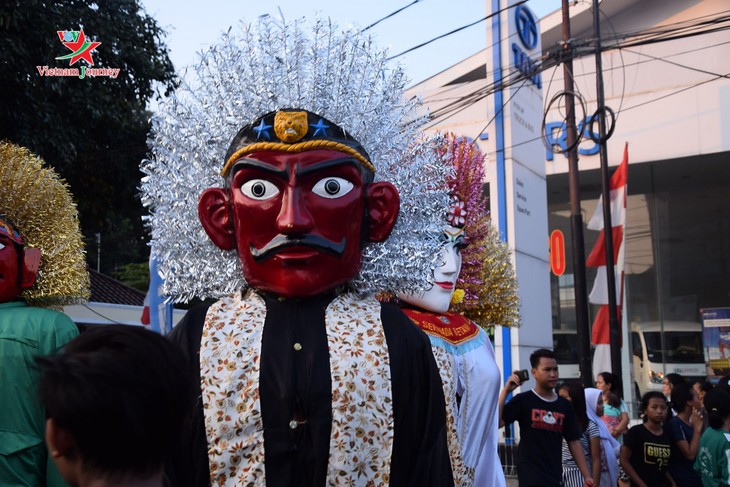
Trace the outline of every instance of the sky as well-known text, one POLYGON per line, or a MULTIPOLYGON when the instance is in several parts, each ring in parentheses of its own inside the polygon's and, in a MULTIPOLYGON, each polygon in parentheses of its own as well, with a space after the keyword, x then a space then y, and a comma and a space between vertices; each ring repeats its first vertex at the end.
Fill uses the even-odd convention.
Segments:
MULTIPOLYGON (((145 9, 168 34, 165 40, 170 50, 170 57, 177 70, 197 62, 197 54, 216 41, 225 30, 243 20, 250 22, 265 14, 289 20, 300 17, 327 16, 342 26, 355 25, 364 28, 412 2, 414 0, 308 0, 265 0, 256 2, 245 0, 140 0, 145 9)), ((391 55, 395 55, 445 33, 480 20, 486 16, 487 0, 421 0, 370 29, 380 46, 388 49, 391 55)), ((474 54, 487 46, 485 21, 397 58, 404 68, 412 84, 422 81, 474 54)), ((528 5, 539 18, 561 7, 561 0, 529 0, 528 5)))

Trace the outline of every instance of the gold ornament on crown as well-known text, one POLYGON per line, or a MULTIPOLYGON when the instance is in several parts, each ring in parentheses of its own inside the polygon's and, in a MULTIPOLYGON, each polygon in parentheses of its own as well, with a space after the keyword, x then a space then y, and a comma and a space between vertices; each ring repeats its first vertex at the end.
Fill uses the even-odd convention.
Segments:
POLYGON ((59 306, 83 302, 89 299, 90 280, 86 265, 84 246, 79 223, 77 209, 66 183, 38 157, 25 148, 6 142, 0 142, 0 213, 5 214, 17 227, 24 239, 25 247, 34 247, 41 250, 41 264, 35 284, 21 293, 21 298, 31 305, 44 306, 59 306))
POLYGON ((277 111, 274 120, 274 132, 282 141, 289 143, 293 143, 298 141, 306 135, 308 130, 308 124, 307 113, 303 111, 289 112, 281 111, 277 111))

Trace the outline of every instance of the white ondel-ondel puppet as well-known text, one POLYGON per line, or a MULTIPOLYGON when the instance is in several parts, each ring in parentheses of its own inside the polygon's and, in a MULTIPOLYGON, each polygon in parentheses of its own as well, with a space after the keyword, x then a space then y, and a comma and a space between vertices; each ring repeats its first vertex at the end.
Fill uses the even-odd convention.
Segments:
POLYGON ((497 402, 501 381, 493 346, 486 330, 496 325, 515 326, 519 325, 518 303, 515 280, 509 257, 509 251, 489 223, 483 191, 484 157, 474 143, 448 135, 440 146, 443 160, 455 169, 447 182, 452 198, 442 236, 444 243, 439 264, 434 270, 432 286, 423 292, 397 292, 405 312, 430 338, 434 355, 439 366, 447 407, 448 440, 455 486, 502 487, 506 484, 498 452, 498 419, 497 402))

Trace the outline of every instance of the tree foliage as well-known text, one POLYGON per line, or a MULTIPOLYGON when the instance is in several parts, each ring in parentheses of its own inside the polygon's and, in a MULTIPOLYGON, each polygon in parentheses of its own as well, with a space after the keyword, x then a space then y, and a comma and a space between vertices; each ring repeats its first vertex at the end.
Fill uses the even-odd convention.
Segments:
POLYGON ((115 272, 115 277, 129 286, 146 293, 148 290, 150 281, 149 262, 144 262, 142 263, 132 263, 124 265, 122 268, 115 272))
POLYGON ((57 1, 35 0, 6 0, 0 4, 0 138, 29 148, 57 170, 68 182, 78 204, 82 230, 87 240, 87 256, 93 268, 97 264, 96 234, 101 233, 101 267, 107 273, 127 263, 146 260, 147 253, 145 232, 140 218, 144 211, 138 198, 139 163, 147 153, 146 140, 150 125, 146 107, 149 100, 174 89, 176 81, 162 29, 141 7, 138 0, 57 1), (94 67, 120 68, 118 78, 102 77, 89 78, 41 76, 37 67, 61 68, 78 67, 88 64, 83 59, 70 66, 68 61, 54 58, 71 53, 60 41, 56 31, 82 30, 89 40, 102 42, 92 53, 94 67))

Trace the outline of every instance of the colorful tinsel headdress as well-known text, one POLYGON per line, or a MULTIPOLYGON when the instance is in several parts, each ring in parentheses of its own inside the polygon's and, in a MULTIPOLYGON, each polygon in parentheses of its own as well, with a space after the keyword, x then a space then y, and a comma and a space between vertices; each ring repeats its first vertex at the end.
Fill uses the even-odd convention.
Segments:
POLYGON ((459 312, 483 327, 500 326, 519 326, 520 320, 516 277, 512 266, 509 247, 500 240, 498 231, 491 225, 487 202, 484 193, 485 157, 474 142, 448 134, 444 138, 439 150, 445 161, 453 167, 453 175, 446 180, 453 197, 461 205, 460 214, 465 220, 464 229, 469 245, 461 251, 462 259, 462 266, 460 275, 456 285, 458 291, 463 290, 464 295, 460 302, 452 304, 451 311, 459 312))
POLYGON ((0 232, 6 235, 11 241, 20 246, 24 246, 24 242, 22 236, 14 223, 4 214, 0 214, 0 232))
MULTIPOLYGON (((387 52, 377 49, 370 37, 353 28, 341 30, 330 21, 319 19, 306 28, 303 21, 283 22, 266 17, 223 35, 182 77, 180 88, 162 103, 152 121, 151 159, 143 162, 143 203, 152 211, 148 219, 152 234, 152 254, 161 263, 160 270, 165 280, 165 293, 177 302, 197 297, 216 297, 239 290, 246 285, 236 251, 222 251, 211 243, 198 220, 197 199, 206 188, 226 186, 222 171, 228 146, 241 129, 260 119, 269 126, 265 114, 287 109, 312 113, 335 124, 360 144, 375 168, 375 180, 388 180, 398 188, 401 198, 400 217, 388 241, 364 248, 361 272, 350 285, 357 291, 369 292, 384 289, 420 289, 431 280, 431 266, 438 255, 439 243, 434 230, 442 226, 442 210, 448 200, 447 191, 433 182, 444 180, 446 168, 436 163, 439 154, 416 143, 418 136, 417 100, 403 98, 406 81, 403 70, 386 64, 387 52)), ((243 134, 251 139, 259 135, 253 126, 243 134)), ((315 138, 316 129, 307 137, 315 138)))
POLYGON ((25 246, 38 248, 41 252, 41 262, 39 272, 34 285, 21 293, 21 297, 30 304, 42 306, 58 306, 88 301, 90 281, 86 265, 83 240, 80 231, 76 206, 66 183, 39 158, 26 149, 7 142, 0 142, 0 214, 6 215, 18 229, 25 246))

